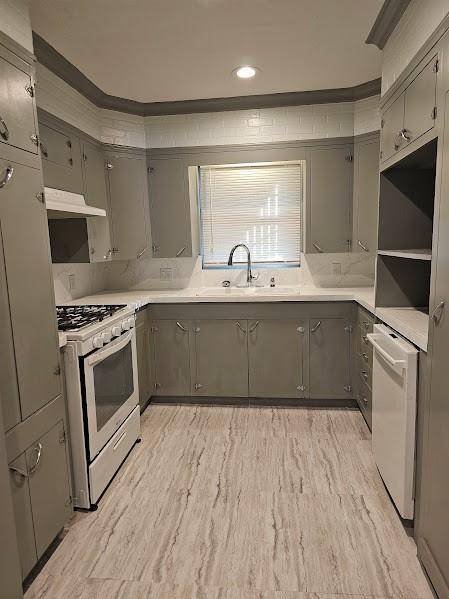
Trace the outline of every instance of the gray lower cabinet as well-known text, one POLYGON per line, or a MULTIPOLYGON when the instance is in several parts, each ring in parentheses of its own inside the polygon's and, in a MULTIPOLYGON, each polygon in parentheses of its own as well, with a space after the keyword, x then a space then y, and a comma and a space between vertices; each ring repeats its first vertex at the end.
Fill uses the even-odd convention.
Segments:
POLYGON ((145 156, 116 152, 108 152, 106 155, 107 163, 106 167, 107 171, 109 195, 109 205, 111 213, 112 237, 112 244, 113 258, 119 260, 138 259, 143 256, 151 258, 151 243, 149 227, 149 212, 146 161, 145 156))
MULTIPOLYGON (((21 420, 25 419, 61 393, 61 382, 54 296, 50 260, 46 210, 40 194, 42 190, 41 171, 0 159, 0 179, 5 183, 0 190, 0 218, 10 311, 20 404, 21 420)), ((14 401, 14 395, 7 401, 14 401)))
POLYGON ((138 372, 139 392, 139 401, 141 410, 144 409, 153 392, 152 383, 151 342, 151 325, 149 319, 148 310, 145 309, 138 312, 136 318, 136 337, 137 359, 138 372))
POLYGON ((353 217, 353 250, 360 252, 375 252, 377 248, 378 197, 379 193, 379 136, 355 143, 354 148, 354 175, 353 198, 354 202, 353 217))
POLYGON ((27 575, 49 546, 68 520, 72 512, 66 448, 66 434, 62 419, 17 458, 9 464, 10 472, 10 480, 23 578, 27 575))
MULTIPOLYGON (((91 206, 105 210, 108 215, 109 211, 106 174, 106 163, 104 153, 102 147, 84 141, 82 148, 83 169, 84 183, 84 192, 86 203, 91 206)), ((88 238, 90 262, 101 262, 106 260, 112 256, 112 250, 110 230, 109 217, 93 217, 86 219, 87 223, 88 238)))
POLYGON ((351 329, 350 322, 339 318, 310 319, 309 366, 309 398, 314 399, 346 399, 352 397, 351 372, 351 329))
POLYGON ((79 138, 71 134, 65 130, 61 130, 41 122, 39 126, 43 174, 45 186, 48 187, 80 194, 83 194, 83 184, 81 154, 80 142, 79 138))
POLYGON ((352 164, 352 145, 342 147, 313 149, 310 153, 310 203, 308 219, 307 242, 307 253, 336 253, 349 251, 351 247, 352 177, 353 168, 352 164))
POLYGON ((151 159, 149 173, 149 190, 153 256, 159 258, 167 258, 192 256, 192 237, 190 223, 188 192, 185 177, 187 169, 181 159, 151 159))
POLYGON ((298 398, 307 397, 307 386, 305 362, 306 350, 306 343, 308 332, 308 320, 265 319, 258 321, 252 320, 248 322, 249 387, 249 397, 298 398))
POLYGON ((0 144, 7 144, 23 150, 37 154, 38 149, 35 113, 34 90, 34 84, 31 66, 12 53, 7 49, 0 45, 0 144))
POLYGON ((153 320, 151 328, 152 338, 152 355, 154 388, 153 395, 158 396, 189 396, 191 387, 190 370, 190 332, 191 322, 183 320, 153 320))
POLYGON ((248 357, 247 344, 248 324, 246 320, 201 320, 192 322, 192 396, 243 397, 248 397, 248 357))

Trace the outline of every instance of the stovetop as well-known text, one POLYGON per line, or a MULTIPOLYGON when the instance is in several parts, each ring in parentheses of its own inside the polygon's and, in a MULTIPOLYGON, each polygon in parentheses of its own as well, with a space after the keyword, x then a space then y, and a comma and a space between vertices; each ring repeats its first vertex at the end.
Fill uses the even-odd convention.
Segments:
POLYGON ((121 305, 78 305, 56 306, 57 313, 58 331, 77 331, 83 328, 102 321, 113 316, 117 312, 126 307, 126 304, 121 305))

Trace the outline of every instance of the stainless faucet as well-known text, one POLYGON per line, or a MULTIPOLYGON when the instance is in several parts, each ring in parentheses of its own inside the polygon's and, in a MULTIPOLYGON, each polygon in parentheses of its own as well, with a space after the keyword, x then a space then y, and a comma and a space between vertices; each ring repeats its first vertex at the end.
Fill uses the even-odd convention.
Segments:
POLYGON ((241 243, 236 245, 231 249, 228 261, 228 266, 233 266, 233 257, 235 250, 240 247, 245 249, 247 254, 247 286, 250 287, 253 280, 257 279, 257 276, 252 276, 251 263, 251 256, 249 248, 244 244, 241 243))

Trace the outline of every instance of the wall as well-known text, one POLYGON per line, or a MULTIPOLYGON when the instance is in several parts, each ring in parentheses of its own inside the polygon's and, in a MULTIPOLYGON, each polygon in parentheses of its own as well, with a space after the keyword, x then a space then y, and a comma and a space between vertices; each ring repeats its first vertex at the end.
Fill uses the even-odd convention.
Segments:
POLYGON ((407 66, 411 60, 449 12, 449 0, 412 0, 386 45, 382 54, 382 95, 386 93, 407 66))
POLYGON ((32 34, 29 10, 29 0, 0 0, 0 13, 1 17, 0 24, 0 30, 22 46, 30 52, 33 52, 33 47, 32 34))

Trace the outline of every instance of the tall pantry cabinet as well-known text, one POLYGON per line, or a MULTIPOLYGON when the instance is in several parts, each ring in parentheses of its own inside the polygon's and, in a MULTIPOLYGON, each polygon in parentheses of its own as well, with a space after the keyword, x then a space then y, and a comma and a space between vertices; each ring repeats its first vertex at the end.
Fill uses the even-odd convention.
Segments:
MULTIPOLYGON (((2 35, 0 41, 0 335, 0 393, 6 449, 22 572, 22 578, 26 576, 62 528, 71 512, 71 502, 65 430, 66 426, 61 384, 61 372, 46 211, 34 94, 34 57, 2 35)), ((8 481, 1 480, 3 487, 8 481)))

